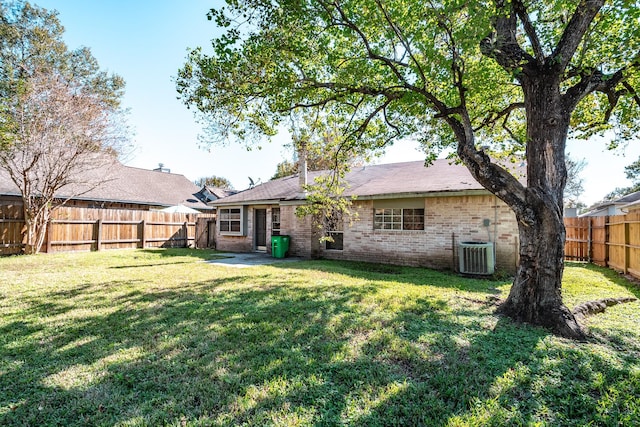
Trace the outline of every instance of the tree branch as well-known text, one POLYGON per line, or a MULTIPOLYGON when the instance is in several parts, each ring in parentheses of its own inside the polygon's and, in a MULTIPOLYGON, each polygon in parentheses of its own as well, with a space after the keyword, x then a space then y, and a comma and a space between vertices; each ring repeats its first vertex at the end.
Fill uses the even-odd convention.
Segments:
POLYGON ((636 90, 627 82, 623 80, 622 84, 625 88, 632 96, 638 106, 639 108, 640 106, 640 97, 636 90))
POLYGON ((610 75, 604 75, 599 69, 593 69, 588 73, 583 73, 579 82, 567 90, 563 96, 563 104, 566 111, 572 111, 583 98, 594 91, 605 93, 609 98, 611 111, 615 107, 619 98, 622 93, 615 91, 616 86, 622 82, 624 78, 624 71, 629 67, 621 69, 610 75))
POLYGON ((376 0, 376 3, 384 15, 385 19, 390 27, 391 27, 398 38, 411 59, 411 60, 415 65, 417 69, 421 79, 423 83, 427 80, 421 65, 419 61, 416 58, 412 50, 409 42, 406 38, 397 24, 395 24, 380 0, 376 0))
POLYGON ((486 56, 495 59, 497 63, 507 71, 511 71, 522 65, 523 62, 527 62, 536 63, 535 58, 522 49, 517 40, 516 33, 517 22, 512 3, 506 0, 496 0, 497 15, 493 24, 495 30, 480 42, 480 51, 486 56))
POLYGON ((519 218, 523 218, 527 216, 526 208, 527 190, 514 176, 501 166, 492 162, 487 154, 476 149, 473 129, 467 110, 463 109, 461 113, 462 120, 458 120, 452 116, 447 116, 443 119, 451 126, 458 140, 457 152, 458 156, 465 164, 475 179, 485 188, 509 205, 519 218))
POLYGON ((512 139, 513 140, 518 143, 524 145, 523 141, 518 138, 513 132, 510 128, 507 123, 510 113, 509 114, 505 116, 501 126, 509 135, 512 139))
POLYGON ((578 5, 574 13, 566 27, 557 46, 550 59, 550 64, 558 70, 563 70, 567 67, 593 20, 605 3, 605 0, 582 0, 578 5))
POLYGON ((465 94, 466 90, 463 83, 464 77, 464 62, 458 51, 451 26, 447 24, 446 17, 440 15, 437 24, 447 35, 447 42, 451 55, 451 69, 454 85, 457 89, 460 100, 460 107, 466 110, 466 98, 465 94))
POLYGON ((492 162, 487 154, 478 150, 470 143, 458 143, 457 154, 465 164, 475 179, 484 187, 506 203, 516 214, 520 218, 526 218, 526 213, 525 202, 527 198, 527 190, 514 176, 501 166, 492 162))
MULTIPOLYGON (((383 62, 391 70, 398 80, 404 83, 407 83, 404 77, 397 67, 398 64, 394 61, 373 51, 369 40, 360 27, 353 22, 347 15, 343 8, 339 5, 337 1, 333 1, 332 5, 340 16, 342 22, 336 22, 336 24, 345 26, 353 31, 361 40, 370 59, 372 59, 383 62)), ((327 9, 324 3, 322 3, 326 10, 327 9)))
POLYGON ((544 53, 540 42, 535 29, 531 21, 528 13, 525 6, 522 1, 518 0, 514 0, 514 10, 516 14, 519 18, 523 25, 525 31, 530 42, 536 58, 539 63, 544 63, 544 53))
POLYGON ((525 106, 523 102, 516 103, 512 103, 504 109, 498 112, 490 112, 489 114, 482 122, 478 127, 474 128, 474 131, 478 131, 485 127, 493 125, 497 122, 500 118, 505 117, 505 122, 513 110, 524 108, 525 106))

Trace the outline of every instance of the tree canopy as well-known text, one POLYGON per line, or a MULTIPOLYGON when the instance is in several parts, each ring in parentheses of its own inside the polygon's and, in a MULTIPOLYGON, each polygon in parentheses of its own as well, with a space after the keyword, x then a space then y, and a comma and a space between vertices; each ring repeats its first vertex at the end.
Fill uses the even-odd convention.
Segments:
POLYGON ((640 158, 634 162, 630 164, 625 167, 625 172, 626 178, 632 181, 632 185, 628 187, 617 188, 609 194, 605 196, 605 200, 614 200, 623 196, 640 191, 640 158))
POLYGON ((216 187, 224 189, 233 189, 233 185, 231 183, 227 178, 213 175, 208 177, 201 177, 197 179, 194 183, 199 186, 207 186, 216 187))
POLYGON ((402 136, 420 137, 432 150, 457 142, 454 128, 446 125, 447 119, 469 120, 478 144, 524 150, 526 143, 523 96, 520 80, 533 66, 562 68, 560 86, 572 111, 571 130, 573 137, 586 137, 612 129, 619 142, 634 137, 638 130, 638 54, 640 47, 639 11, 635 1, 580 1, 530 2, 526 1, 426 2, 355 0, 341 2, 321 1, 286 1, 264 2, 231 0, 227 6, 210 12, 209 17, 227 32, 213 41, 213 54, 208 56, 202 48, 193 49, 178 78, 178 89, 185 103, 198 109, 211 124, 215 136, 221 139, 233 136, 246 140, 276 133, 278 124, 295 108, 319 107, 348 119, 344 124, 351 137, 376 136, 388 142, 402 136), (512 27, 515 34, 507 39, 500 33, 512 27))
POLYGON ((636 2, 625 0, 563 0, 544 2, 520 0, 415 2, 406 0, 276 0, 269 2, 250 0, 228 0, 226 6, 210 12, 209 18, 226 31, 212 42, 212 54, 200 48, 192 50, 176 81, 182 100, 201 113, 219 140, 232 137, 245 141, 275 134, 278 125, 293 111, 318 109, 340 121, 346 147, 374 147, 407 137, 420 139, 431 157, 451 146, 478 182, 512 208, 520 225, 520 264, 509 297, 500 310, 516 320, 542 325, 566 336, 583 337, 572 314, 560 303, 565 229, 562 223, 563 195, 567 177, 565 150, 567 137, 585 138, 610 131, 616 136, 611 146, 634 139, 640 127, 640 8, 636 2), (527 182, 524 186, 504 167, 493 160, 501 154, 524 153, 527 163, 527 182))
POLYGON ((102 71, 88 48, 69 50, 62 40, 64 30, 55 13, 24 2, 0 1, 0 167, 21 191, 26 228, 24 240, 26 253, 38 252, 43 242, 46 224, 51 211, 73 197, 86 192, 108 179, 107 168, 128 148, 129 138, 124 113, 119 107, 124 85, 122 78, 102 71), (105 167, 101 178, 88 178, 85 172, 105 167))
POLYGON ((43 74, 54 72, 67 80, 91 89, 93 94, 100 97, 102 101, 112 107, 118 107, 124 92, 125 81, 120 76, 101 70, 97 61, 93 56, 89 48, 84 46, 70 51, 63 40, 64 28, 58 18, 57 12, 44 9, 23 1, 4 1, 0 2, 0 94, 6 96, 16 92, 18 83, 36 73, 43 74))
POLYGON ((379 146, 374 148, 358 146, 346 147, 345 139, 341 132, 340 123, 330 117, 319 114, 306 115, 292 114, 290 128, 292 139, 290 146, 293 152, 292 161, 285 160, 277 165, 276 174, 270 179, 274 179, 298 173, 300 156, 305 156, 307 170, 312 171, 333 170, 339 176, 354 166, 365 164, 371 157, 379 154, 379 146))
POLYGON ((567 170, 567 180, 564 193, 565 201, 565 207, 578 207, 582 205, 578 200, 584 191, 584 187, 583 184, 584 180, 580 175, 586 165, 586 161, 583 159, 572 159, 568 153, 566 158, 567 170))

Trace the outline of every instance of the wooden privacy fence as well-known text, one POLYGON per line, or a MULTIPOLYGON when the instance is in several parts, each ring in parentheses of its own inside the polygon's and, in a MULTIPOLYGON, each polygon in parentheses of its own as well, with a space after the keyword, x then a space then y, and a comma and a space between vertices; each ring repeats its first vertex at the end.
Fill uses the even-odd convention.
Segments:
MULTIPOLYGON (((42 251, 50 253, 54 252, 98 250, 125 248, 184 247, 194 246, 196 234, 196 214, 168 213, 153 211, 114 209, 102 209, 67 207, 55 209, 49 222, 42 251)), ((22 230, 24 226, 21 206, 0 205, 0 255, 19 253, 22 247, 22 230)))
POLYGON ((565 248, 565 257, 569 260, 586 261, 612 268, 640 279, 640 212, 625 215, 597 217, 571 218, 565 218, 565 226, 567 233, 565 248))

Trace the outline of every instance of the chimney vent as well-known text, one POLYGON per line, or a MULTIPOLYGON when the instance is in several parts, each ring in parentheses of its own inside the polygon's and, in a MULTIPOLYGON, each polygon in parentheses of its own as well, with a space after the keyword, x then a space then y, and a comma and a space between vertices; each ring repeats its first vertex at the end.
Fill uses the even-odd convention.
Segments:
POLYGON ((158 166, 159 167, 152 170, 158 172, 170 173, 170 169, 169 168, 165 168, 163 163, 159 163, 158 166))

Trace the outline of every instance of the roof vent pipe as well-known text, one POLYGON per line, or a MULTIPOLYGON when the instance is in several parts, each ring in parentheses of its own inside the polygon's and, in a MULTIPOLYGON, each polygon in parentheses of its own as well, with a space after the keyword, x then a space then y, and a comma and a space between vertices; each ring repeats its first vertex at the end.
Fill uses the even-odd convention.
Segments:
POLYGON ((165 168, 163 163, 159 163, 158 166, 159 167, 152 170, 158 172, 170 173, 170 169, 169 168, 165 168))

